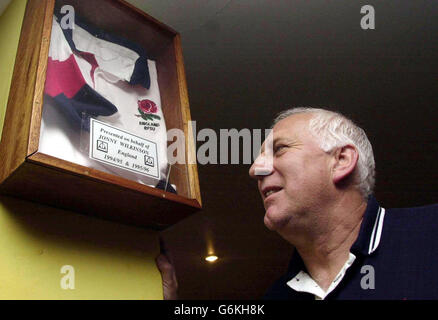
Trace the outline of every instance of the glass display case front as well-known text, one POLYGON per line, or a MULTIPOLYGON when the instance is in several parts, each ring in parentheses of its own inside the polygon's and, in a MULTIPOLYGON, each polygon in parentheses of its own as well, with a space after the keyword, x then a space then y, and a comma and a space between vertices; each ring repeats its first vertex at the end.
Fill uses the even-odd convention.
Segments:
POLYGON ((58 2, 54 12, 46 77, 39 147, 39 152, 80 165, 112 174, 150 186, 177 193, 177 186, 169 183, 170 166, 167 155, 167 133, 166 122, 162 106, 156 61, 148 55, 148 51, 136 42, 95 26, 92 21, 87 21, 74 6, 64 5, 58 2))

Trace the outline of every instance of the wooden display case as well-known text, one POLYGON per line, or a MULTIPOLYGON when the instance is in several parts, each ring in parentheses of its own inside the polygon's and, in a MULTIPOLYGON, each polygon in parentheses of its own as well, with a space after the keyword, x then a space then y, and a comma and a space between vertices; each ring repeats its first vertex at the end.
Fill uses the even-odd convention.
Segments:
MULTIPOLYGON (((170 181, 177 187, 177 195, 111 174, 70 162, 39 152, 39 144, 44 92, 55 0, 28 0, 12 80, 0 148, 0 189, 2 193, 123 223, 152 228, 160 230, 172 225, 201 208, 201 198, 196 164, 174 164, 175 170, 171 170, 170 181)), ((66 4, 71 5, 85 18, 92 21, 98 27, 115 33, 144 47, 156 62, 162 107, 167 128, 180 128, 185 134, 186 159, 196 159, 193 138, 189 124, 191 119, 181 46, 180 34, 124 1, 118 0, 73 0, 71 1, 56 1, 58 5, 66 4)))

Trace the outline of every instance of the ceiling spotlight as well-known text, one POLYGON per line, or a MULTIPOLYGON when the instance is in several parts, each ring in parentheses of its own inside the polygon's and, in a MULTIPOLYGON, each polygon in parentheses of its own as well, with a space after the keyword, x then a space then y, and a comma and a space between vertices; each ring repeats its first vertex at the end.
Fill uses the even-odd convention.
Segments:
POLYGON ((214 255, 210 255, 206 257, 205 260, 211 263, 216 262, 214 261, 218 260, 218 257, 214 255))

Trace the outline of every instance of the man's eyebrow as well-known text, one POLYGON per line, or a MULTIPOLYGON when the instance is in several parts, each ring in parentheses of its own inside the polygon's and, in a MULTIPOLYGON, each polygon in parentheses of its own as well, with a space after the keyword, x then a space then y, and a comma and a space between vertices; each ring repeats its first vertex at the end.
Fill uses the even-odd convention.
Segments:
POLYGON ((286 142, 290 140, 290 138, 282 137, 278 137, 280 138, 275 138, 273 142, 273 146, 274 145, 277 143, 285 141, 286 142))
MULTIPOLYGON (((275 138, 272 143, 272 146, 274 146, 278 143, 284 141, 282 140, 286 140, 287 141, 288 139, 284 137, 277 137, 279 138, 275 138)), ((262 145, 260 151, 261 154, 264 153, 265 145, 266 140, 262 145)))

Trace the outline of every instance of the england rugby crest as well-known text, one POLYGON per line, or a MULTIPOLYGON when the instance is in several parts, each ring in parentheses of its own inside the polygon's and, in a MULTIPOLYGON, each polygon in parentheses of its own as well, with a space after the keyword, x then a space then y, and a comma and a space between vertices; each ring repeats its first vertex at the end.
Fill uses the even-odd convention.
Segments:
POLYGON ((144 126, 145 131, 146 130, 153 131, 160 126, 160 123, 161 117, 157 115, 158 110, 158 106, 152 101, 147 99, 139 101, 138 102, 138 109, 139 113, 136 117, 141 117, 141 118, 146 121, 141 121, 139 124, 144 126))

